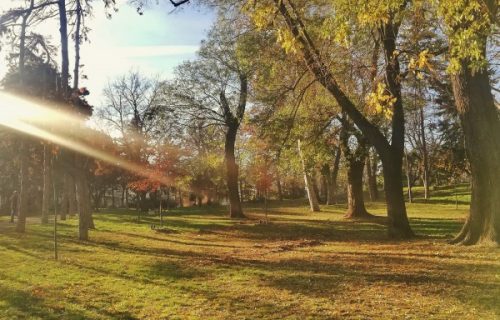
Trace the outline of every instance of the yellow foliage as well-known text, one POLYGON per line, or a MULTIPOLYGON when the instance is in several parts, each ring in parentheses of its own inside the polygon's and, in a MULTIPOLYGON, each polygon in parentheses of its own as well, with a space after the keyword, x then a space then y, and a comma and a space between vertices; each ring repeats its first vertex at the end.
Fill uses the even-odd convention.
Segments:
POLYGON ((378 83, 375 91, 367 95, 366 99, 366 103, 373 114, 383 114, 386 118, 390 119, 393 114, 393 107, 397 99, 390 94, 386 87, 385 83, 378 83))

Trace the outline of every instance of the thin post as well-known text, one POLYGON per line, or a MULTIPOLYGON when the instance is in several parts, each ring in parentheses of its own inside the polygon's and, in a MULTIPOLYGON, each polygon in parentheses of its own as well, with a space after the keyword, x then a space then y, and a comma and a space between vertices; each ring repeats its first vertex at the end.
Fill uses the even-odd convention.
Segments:
POLYGON ((52 178, 54 197, 54 258, 57 262, 58 258, 58 244, 57 225, 57 213, 58 215, 57 208, 57 197, 56 182, 54 178, 54 174, 52 172, 53 177, 52 178))
POLYGON ((267 188, 266 186, 264 199, 265 201, 265 215, 266 225, 268 222, 268 203, 267 199, 268 193, 267 188))
POLYGON ((160 226, 163 226, 163 222, 162 205, 162 190, 160 186, 159 191, 159 206, 160 222, 160 226))

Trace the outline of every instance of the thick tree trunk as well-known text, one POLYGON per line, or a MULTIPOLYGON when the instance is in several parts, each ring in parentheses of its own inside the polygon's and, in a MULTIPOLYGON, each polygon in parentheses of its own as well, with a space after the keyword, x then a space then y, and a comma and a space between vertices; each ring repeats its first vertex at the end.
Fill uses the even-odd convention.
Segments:
POLYGON ((469 215, 461 231, 453 242, 468 245, 480 243, 492 243, 498 245, 500 241, 500 125, 499 112, 495 105, 491 90, 491 85, 487 71, 479 71, 473 74, 464 62, 461 72, 452 76, 452 83, 456 106, 459 114, 464 132, 467 156, 470 162, 471 168, 472 196, 469 215))
POLYGON ((76 192, 75 189, 75 180, 73 176, 74 175, 68 174, 65 179, 67 179, 66 186, 67 184, 68 208, 68 213, 70 217, 71 217, 77 214, 76 192))
POLYGON ((388 229, 389 237, 394 238, 409 238, 414 236, 408 221, 404 199, 402 175, 402 159, 399 157, 388 157, 382 159, 384 179, 384 189, 386 196, 388 219, 388 229))
POLYGON ((302 165, 303 173, 304 177, 305 187, 309 202, 311 211, 315 212, 319 212, 320 210, 318 198, 314 188, 312 180, 308 172, 302 152, 301 147, 301 143, 299 139, 298 141, 298 151, 299 155, 302 165))
POLYGON ((374 217, 368 213, 365 207, 363 189, 363 179, 364 159, 348 160, 347 163, 347 187, 348 209, 345 217, 350 219, 365 218, 374 217))
POLYGON ((236 163, 235 156, 235 145, 238 128, 238 124, 232 124, 227 127, 227 130, 225 140, 225 153, 226 173, 229 202, 230 204, 229 216, 232 218, 245 218, 242 208, 239 195, 238 184, 238 167, 236 163))
POLYGON ((76 178, 76 192, 78 201, 79 213, 79 239, 85 241, 89 239, 89 234, 88 230, 95 227, 94 225, 91 213, 90 196, 90 190, 87 177, 86 172, 80 168, 83 164, 81 163, 83 159, 78 156, 77 163, 78 172, 76 178))
POLYGON ((42 224, 47 224, 49 220, 49 210, 52 193, 51 174, 51 159, 52 157, 50 147, 47 143, 45 143, 43 153, 43 178, 42 211, 42 216, 41 220, 42 224))

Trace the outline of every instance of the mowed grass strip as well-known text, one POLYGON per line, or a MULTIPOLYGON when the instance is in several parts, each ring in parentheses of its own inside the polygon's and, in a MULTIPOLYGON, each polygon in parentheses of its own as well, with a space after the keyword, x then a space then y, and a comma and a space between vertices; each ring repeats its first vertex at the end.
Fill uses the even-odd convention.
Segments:
POLYGON ((91 241, 83 243, 76 240, 77 220, 73 218, 60 224, 60 261, 53 261, 53 237, 51 225, 43 226, 34 217, 29 220, 26 234, 18 235, 6 217, 0 218, 0 318, 5 319, 432 319, 496 319, 500 317, 500 252, 498 248, 450 246, 445 242, 459 230, 467 211, 466 199, 456 207, 453 191, 445 191, 436 195, 441 201, 418 201, 408 206, 411 223, 419 237, 410 241, 392 241, 387 239, 383 218, 385 210, 383 203, 368 203, 369 211, 381 217, 370 221, 348 221, 344 219, 345 205, 323 206, 321 213, 310 213, 303 202, 270 203, 269 223, 265 223, 263 209, 258 205, 247 205, 246 213, 252 218, 247 221, 232 221, 224 216, 225 209, 221 207, 175 209, 165 215, 163 229, 152 230, 151 224, 159 225, 159 216, 145 215, 138 221, 136 211, 108 210, 95 214, 96 230, 91 231, 91 241))

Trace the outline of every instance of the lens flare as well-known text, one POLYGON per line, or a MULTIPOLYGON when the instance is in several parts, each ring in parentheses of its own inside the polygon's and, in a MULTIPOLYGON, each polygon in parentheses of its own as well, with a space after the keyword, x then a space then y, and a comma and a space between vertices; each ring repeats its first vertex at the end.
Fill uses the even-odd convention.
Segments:
POLYGON ((57 110, 44 106, 40 103, 31 101, 0 91, 0 125, 55 144, 92 158, 99 160, 128 171, 132 173, 169 186, 172 182, 170 178, 162 176, 146 167, 122 158, 73 138, 70 136, 96 136, 95 132, 82 125, 82 119, 70 113, 57 110))

